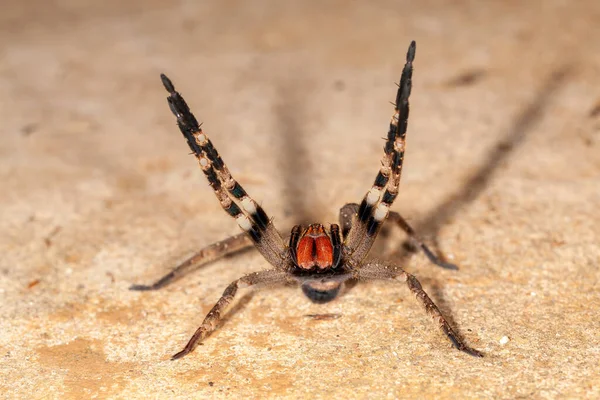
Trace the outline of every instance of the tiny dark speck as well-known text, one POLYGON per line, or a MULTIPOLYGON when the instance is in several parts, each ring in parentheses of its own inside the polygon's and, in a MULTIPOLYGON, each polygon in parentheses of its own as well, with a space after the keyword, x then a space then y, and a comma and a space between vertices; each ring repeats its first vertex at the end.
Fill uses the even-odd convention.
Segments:
POLYGON ((595 118, 600 116, 600 100, 598 101, 597 101, 593 108, 590 110, 589 115, 590 118, 595 118))
POLYGON ((23 135, 24 136, 28 136, 35 132, 36 131, 38 127, 37 124, 33 123, 31 123, 26 125, 21 128, 21 132, 23 135))
POLYGON ((513 146, 513 144, 512 143, 502 142, 500 143, 498 143, 497 146, 496 145, 498 151, 506 152, 512 150, 513 146))
POLYGON ((212 387, 214 386, 214 382, 210 381, 209 380, 208 384, 211 388, 212 387))
POLYGON ((333 86, 336 91, 344 91, 346 87, 346 85, 344 81, 339 79, 334 81, 333 86))
POLYGON ((485 70, 479 69, 475 69, 469 71, 463 72, 456 76, 450 79, 447 83, 447 85, 452 87, 469 86, 474 84, 481 80, 486 74, 485 70))

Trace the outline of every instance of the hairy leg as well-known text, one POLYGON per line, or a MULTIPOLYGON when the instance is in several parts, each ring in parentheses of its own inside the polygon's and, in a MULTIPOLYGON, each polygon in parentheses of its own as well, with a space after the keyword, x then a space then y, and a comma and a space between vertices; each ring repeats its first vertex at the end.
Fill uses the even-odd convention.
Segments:
MULTIPOLYGON (((389 220, 396 223, 399 227, 405 231, 415 246, 421 249, 429 260, 436 265, 446 269, 458 270, 458 267, 454 264, 445 262, 435 255, 416 233, 408 223, 398 212, 390 211, 388 215, 389 220)), ((348 203, 340 209, 339 221, 342 228, 342 233, 344 237, 352 227, 353 218, 357 215, 359 209, 359 205, 355 203, 348 203)))
POLYGON ((236 220, 241 229, 249 235, 259 252, 276 268, 285 269, 288 265, 287 252, 286 247, 279 233, 275 228, 270 218, 260 205, 252 199, 239 183, 234 179, 229 170, 208 136, 203 130, 180 93, 176 91, 174 85, 163 73, 160 77, 165 88, 169 93, 167 99, 170 109, 176 117, 179 128, 186 140, 190 149, 198 160, 200 166, 224 211, 236 220))
POLYGON ((401 268, 395 265, 373 262, 364 265, 361 269, 355 271, 355 278, 366 280, 385 280, 392 279, 405 283, 425 308, 426 311, 439 327, 457 349, 475 357, 483 357, 482 353, 468 346, 461 338, 451 327, 439 309, 423 289, 416 277, 408 273, 401 268))
POLYGON ((238 251, 251 247, 253 243, 246 233, 239 234, 217 242, 205 247, 164 276, 151 285, 141 285, 135 284, 130 286, 128 290, 141 291, 147 291, 160 289, 179 279, 193 270, 201 266, 238 251))
POLYGON ((185 346, 184 349, 172 356, 172 361, 181 358, 191 352, 195 347, 197 343, 205 339, 209 334, 215 330, 222 318, 224 310, 233 300, 239 288, 248 287, 260 284, 271 285, 284 283, 289 280, 288 276, 285 272, 277 270, 269 270, 252 273, 244 276, 234 281, 226 288, 221 297, 206 316, 202 323, 185 346))
POLYGON ((407 130, 409 113, 409 99, 412 87, 413 62, 415 57, 416 43, 412 41, 406 55, 406 62, 402 72, 394 106, 394 112, 390 121, 388 133, 380 169, 371 188, 364 197, 361 203, 354 223, 345 239, 345 243, 347 253, 346 262, 350 268, 358 268, 367 255, 374 242, 383 222, 387 218, 390 208, 398 194, 405 150, 405 142, 407 130))

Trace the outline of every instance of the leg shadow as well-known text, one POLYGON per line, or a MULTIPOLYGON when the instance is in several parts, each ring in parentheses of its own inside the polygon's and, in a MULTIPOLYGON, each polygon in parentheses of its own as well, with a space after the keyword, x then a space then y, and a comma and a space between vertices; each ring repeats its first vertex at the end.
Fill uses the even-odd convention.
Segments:
POLYGON ((421 222, 416 227, 418 232, 425 236, 430 236, 437 250, 439 250, 438 235, 441 228, 447 223, 465 206, 476 200, 490 183, 496 174, 499 168, 518 147, 522 145, 534 126, 539 122, 544 115, 544 111, 559 89, 564 85, 572 69, 568 66, 563 66, 548 77, 532 102, 519 113, 514 122, 503 136, 488 152, 485 163, 473 174, 467 178, 460 189, 449 196, 421 222))
MULTIPOLYGON (((518 147, 522 145, 534 126, 539 122, 544 115, 544 111, 557 92, 565 83, 572 70, 571 66, 565 65, 551 74, 546 80, 531 103, 522 110, 507 131, 497 143, 489 149, 485 161, 478 170, 467 178, 461 186, 459 190, 451 194, 423 220, 415 225, 416 232, 423 237, 429 238, 438 254, 440 254, 438 235, 441 228, 450 221, 463 208, 477 199, 490 183, 495 176, 499 168, 518 147)), ((394 257, 399 257, 408 250, 410 250, 410 246, 405 245, 394 257)), ((443 255, 439 255, 443 261, 447 261, 443 255)))

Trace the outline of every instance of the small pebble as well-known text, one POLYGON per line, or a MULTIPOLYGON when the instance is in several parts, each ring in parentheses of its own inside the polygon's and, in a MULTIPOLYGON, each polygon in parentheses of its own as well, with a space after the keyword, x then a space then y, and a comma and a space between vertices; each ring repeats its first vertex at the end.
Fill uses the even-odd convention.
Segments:
POLYGON ((500 345, 504 345, 508 343, 510 339, 506 336, 503 336, 499 341, 500 345))

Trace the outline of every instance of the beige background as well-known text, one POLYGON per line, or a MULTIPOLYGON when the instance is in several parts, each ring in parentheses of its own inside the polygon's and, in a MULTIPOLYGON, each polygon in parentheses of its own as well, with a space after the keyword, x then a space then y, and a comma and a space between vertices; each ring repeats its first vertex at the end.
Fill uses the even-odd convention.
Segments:
POLYGON ((600 2, 591 1, 405 1, 207 2, 203 1, 37 1, 3 2, 0 18, 0 219, 0 317, 0 396, 7 398, 170 398, 175 397, 286 398, 598 398, 600 394, 599 296, 600 216, 600 2), (222 212, 174 124, 157 74, 167 72, 190 103, 237 178, 286 231, 297 221, 336 222, 339 206, 362 198, 375 176, 406 47, 412 38, 418 43, 407 154, 400 197, 394 206, 449 258, 462 266, 458 273, 431 266, 421 254, 407 257, 402 246, 405 236, 393 228, 377 245, 372 254, 399 262, 416 275, 471 345, 487 353, 479 360, 454 350, 403 286, 380 283, 360 284, 329 305, 313 305, 295 288, 281 288, 244 295, 222 328, 192 354, 174 363, 167 358, 183 346, 227 284, 241 274, 268 267, 254 250, 210 265, 157 293, 128 292, 130 283, 150 283, 200 247, 238 232, 237 225, 222 212), (337 319, 314 320, 306 314, 339 314, 337 319))

